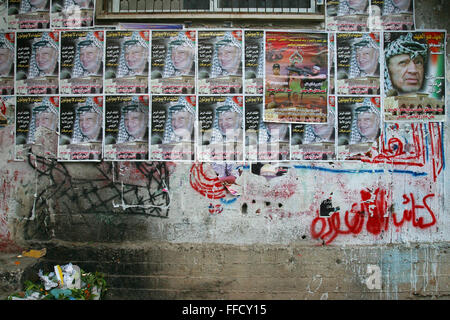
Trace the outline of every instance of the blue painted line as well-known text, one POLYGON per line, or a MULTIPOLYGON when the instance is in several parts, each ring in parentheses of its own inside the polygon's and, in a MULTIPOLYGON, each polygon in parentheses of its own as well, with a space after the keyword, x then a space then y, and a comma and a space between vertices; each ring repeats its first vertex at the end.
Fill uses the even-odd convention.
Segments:
POLYGON ((398 169, 390 170, 378 169, 374 170, 368 169, 357 170, 345 169, 334 169, 319 167, 315 167, 299 165, 294 165, 294 168, 298 169, 302 169, 313 170, 330 172, 337 173, 348 173, 352 174, 369 173, 383 173, 387 171, 391 173, 395 173, 408 174, 415 176, 425 176, 428 174, 425 172, 416 172, 408 170, 396 170, 398 169))

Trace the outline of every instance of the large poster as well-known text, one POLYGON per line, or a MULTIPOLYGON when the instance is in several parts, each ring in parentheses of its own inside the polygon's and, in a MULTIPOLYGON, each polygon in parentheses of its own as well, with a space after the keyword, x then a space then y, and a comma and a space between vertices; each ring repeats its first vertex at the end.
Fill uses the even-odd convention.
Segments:
POLYGON ((8 0, 8 29, 50 29, 50 8, 51 0, 8 0))
POLYGON ((263 94, 264 76, 264 31, 250 30, 245 30, 244 35, 245 33, 244 43, 245 41, 245 64, 244 62, 245 68, 244 78, 245 92, 247 94, 256 94, 260 95, 263 94))
POLYGON ((14 82, 15 60, 15 33, 12 32, 8 33, 0 33, 0 95, 10 95, 14 94, 14 82))
POLYGON ((198 141, 198 161, 230 161, 243 160, 244 121, 243 96, 198 96, 198 128, 199 132, 198 141))
POLYGON ((368 33, 346 33, 336 32, 336 55, 337 75, 336 86, 337 94, 346 95, 371 95, 380 94, 380 57, 381 59, 380 33, 376 32, 368 33))
POLYGON ((61 64, 60 71, 60 94, 98 94, 103 92, 103 81, 104 31, 63 31, 61 34, 61 41, 60 60, 61 64))
POLYGON ((327 96, 328 88, 327 84, 328 68, 328 33, 313 33, 270 31, 266 31, 265 36, 266 49, 265 76, 265 94, 264 121, 271 122, 291 122, 295 123, 318 122, 326 122, 327 112, 327 96))
POLYGON ((104 151, 104 160, 121 160, 125 161, 134 160, 148 160, 149 123, 149 95, 107 95, 105 99, 104 151))
POLYGON ((195 130, 194 132, 196 117, 196 96, 179 96, 173 95, 169 96, 156 95, 152 96, 151 115, 151 131, 150 160, 177 160, 179 161, 186 160, 190 161, 195 160, 195 130))
POLYGON ((57 142, 59 103, 59 96, 16 96, 16 103, 15 128, 15 158, 21 160, 26 159, 31 149, 35 144, 42 148, 33 153, 43 156, 56 158, 57 152, 57 142))
POLYGON ((52 0, 51 17, 51 24, 52 28, 79 28, 92 27, 94 24, 94 10, 95 0, 52 0))
POLYGON ((149 47, 149 30, 145 31, 106 31, 105 76, 105 93, 110 94, 139 94, 148 93, 149 47))
POLYGON ((446 91, 445 84, 445 49, 446 31, 431 31, 393 32, 384 32, 384 90, 385 94, 384 103, 384 121, 445 121, 445 95, 446 91))
POLYGON ((371 8, 369 22, 369 26, 371 30, 412 30, 415 28, 414 15, 414 0, 371 0, 371 8))
POLYGON ((103 96, 90 96, 86 97, 74 96, 64 96, 60 98, 60 106, 59 123, 60 131, 58 147, 58 160, 75 160, 79 161, 102 160, 103 116, 103 96))
POLYGON ((198 94, 234 94, 243 93, 243 30, 223 30, 219 31, 211 30, 198 31, 198 94))
POLYGON ((368 26, 369 14, 369 0, 326 0, 326 26, 327 30, 340 31, 368 31, 369 25, 368 26))
POLYGON ((379 147, 379 139, 381 131, 381 112, 380 97, 361 97, 339 96, 337 102, 338 106, 337 108, 338 112, 337 116, 338 120, 338 158, 342 160, 359 160, 364 157, 369 155, 372 150, 377 151, 379 147))
POLYGON ((336 159, 335 141, 336 133, 336 119, 335 96, 329 96, 329 102, 327 123, 315 124, 292 124, 291 145, 291 160, 332 160, 336 159))
POLYGON ((247 161, 265 161, 286 160, 290 160, 290 148, 289 144, 290 136, 290 124, 270 122, 263 122, 263 96, 245 96, 245 152, 247 161))
POLYGON ((195 94, 196 49, 196 31, 152 31, 151 64, 151 93, 156 94, 195 94))
POLYGON ((48 32, 17 32, 16 55, 16 86, 17 94, 21 95, 38 94, 58 94, 59 90, 59 31, 48 32))

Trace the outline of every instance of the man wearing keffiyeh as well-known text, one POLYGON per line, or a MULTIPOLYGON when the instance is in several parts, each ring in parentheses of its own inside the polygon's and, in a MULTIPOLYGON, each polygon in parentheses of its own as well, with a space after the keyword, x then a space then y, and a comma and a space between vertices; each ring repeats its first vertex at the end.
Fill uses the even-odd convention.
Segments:
POLYGON ((186 36, 185 32, 179 32, 178 36, 171 38, 168 47, 165 63, 163 76, 164 78, 177 76, 188 75, 193 75, 194 71, 194 60, 195 50, 193 41, 186 36))
POLYGON ((30 79, 46 76, 53 75, 58 71, 58 45, 54 39, 50 36, 48 32, 44 32, 42 38, 35 38, 32 44, 32 52, 30 61, 29 78, 30 79))
POLYGON ((191 104, 183 97, 181 97, 169 107, 168 114, 166 121, 164 135, 163 143, 174 143, 184 141, 192 142, 192 133, 194 124, 195 116, 195 111, 191 104))
POLYGON ((378 108, 373 105, 369 98, 365 98, 362 103, 357 104, 357 106, 354 111, 352 124, 351 129, 351 133, 350 140, 349 144, 353 144, 369 142, 373 142, 377 140, 380 134, 380 112, 378 108))
POLYGON ((334 142, 335 125, 335 115, 334 111, 330 107, 328 114, 327 123, 319 124, 307 124, 305 127, 305 131, 303 140, 303 144, 308 144, 324 142, 334 142))
POLYGON ((241 138, 242 134, 242 114, 243 116, 242 108, 237 105, 232 99, 233 98, 229 97, 216 108, 216 113, 214 118, 213 129, 211 140, 211 144, 225 142, 239 142, 241 138))
POLYGON ((242 46, 241 41, 236 38, 231 32, 226 32, 225 35, 216 42, 212 62, 212 71, 211 78, 215 78, 221 76, 236 75, 240 75, 242 71, 240 70, 241 64, 242 46))
POLYGON ((14 53, 14 42, 12 42, 6 38, 4 33, 0 33, 0 78, 3 77, 7 77, 11 75, 13 71, 14 53))
POLYGON ((149 113, 148 110, 148 106, 143 103, 137 96, 133 96, 131 104, 125 106, 120 109, 122 114, 119 127, 118 143, 130 142, 139 141, 148 141, 148 117, 149 113))
POLYGON ((362 38, 359 39, 352 44, 352 54, 350 64, 350 70, 349 77, 350 79, 359 77, 370 76, 375 76, 379 75, 379 46, 377 42, 371 38, 369 34, 363 34, 362 38))
POLYGON ((80 105, 76 110, 76 115, 75 120, 74 131, 72 139, 72 143, 76 144, 77 143, 90 142, 101 141, 102 135, 101 129, 102 127, 102 111, 92 98, 93 97, 88 97, 86 102, 80 105))
POLYGON ((41 11, 48 11, 49 9, 48 5, 49 1, 47 0, 22 0, 20 6, 19 13, 25 13, 41 11))
POLYGON ((27 143, 30 144, 34 143, 36 138, 35 136, 36 132, 39 127, 44 127, 50 130, 56 131, 57 125, 58 116, 58 112, 54 105, 51 102, 47 96, 41 101, 34 104, 32 111, 31 120, 27 139, 27 143))
POLYGON ((422 88, 424 83, 425 67, 428 55, 428 48, 426 44, 413 40, 413 33, 408 33, 401 36, 395 40, 389 43, 385 50, 385 91, 387 96, 412 93, 416 92, 422 88))
POLYGON ((338 16, 342 16, 356 14, 362 14, 367 13, 368 4, 368 0, 340 0, 338 10, 338 16))
POLYGON ((384 0, 383 10, 382 15, 387 15, 395 13, 411 13, 412 9, 410 8, 411 4, 411 0, 384 0))
POLYGON ((121 46, 121 51, 119 61, 119 68, 117 77, 119 78, 138 75, 147 75, 148 71, 148 53, 149 45, 147 41, 142 38, 138 32, 133 32, 131 38, 125 39, 121 46))
POLYGON ((93 75, 100 75, 103 70, 102 66, 103 46, 102 42, 96 38, 93 32, 89 32, 86 38, 78 43, 76 47, 76 51, 72 77, 77 78, 93 75))

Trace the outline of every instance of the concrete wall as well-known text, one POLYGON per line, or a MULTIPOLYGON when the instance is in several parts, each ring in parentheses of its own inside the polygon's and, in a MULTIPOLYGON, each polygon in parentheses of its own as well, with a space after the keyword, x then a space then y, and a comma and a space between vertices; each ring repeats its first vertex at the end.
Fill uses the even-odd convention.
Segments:
MULTIPOLYGON (((131 297, 152 298, 206 298, 333 299, 340 298, 397 299, 426 297, 448 298, 450 278, 448 247, 450 239, 449 198, 449 173, 445 163, 449 158, 449 113, 444 125, 422 124, 389 132, 405 144, 409 140, 424 151, 409 159, 396 158, 396 164, 379 163, 376 153, 365 162, 352 163, 346 162, 317 163, 301 162, 286 164, 287 173, 278 177, 265 177, 254 173, 257 168, 249 166, 238 166, 242 173, 238 179, 238 196, 231 194, 218 180, 210 164, 153 163, 101 163, 95 164, 61 163, 41 157, 37 147, 24 162, 13 161, 13 123, 0 130, 0 252, 16 251, 29 246, 53 246, 48 255, 49 263, 76 262, 99 269, 112 265, 108 270, 113 297, 124 297, 123 290, 131 297), (321 204, 328 199, 333 210, 327 218, 319 216, 321 204)), ((448 28, 449 22, 445 14, 444 1, 416 0, 416 28, 448 28)), ((450 74, 447 58, 447 80, 450 74)))

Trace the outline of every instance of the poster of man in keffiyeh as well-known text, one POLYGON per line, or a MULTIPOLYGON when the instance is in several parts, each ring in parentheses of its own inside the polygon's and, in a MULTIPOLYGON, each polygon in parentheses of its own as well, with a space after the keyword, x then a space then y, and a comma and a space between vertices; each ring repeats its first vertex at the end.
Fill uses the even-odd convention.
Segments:
POLYGON ((151 66, 151 93, 156 94, 195 94, 196 49, 196 31, 152 31, 151 66))
POLYGON ((8 0, 8 29, 50 29, 50 6, 51 0, 8 0))
POLYGON ((51 22, 52 28, 79 28, 92 27, 94 24, 94 10, 95 0, 52 0, 51 17, 51 22))
POLYGON ((198 161, 234 161, 243 160, 244 121, 244 103, 243 96, 238 95, 236 96, 198 96, 198 128, 199 132, 198 141, 198 161))
POLYGON ((59 123, 60 131, 58 147, 58 160, 69 160, 86 161, 99 160, 102 158, 103 118, 103 96, 64 96, 60 98, 60 104, 59 123))
POLYGON ((244 34, 245 34, 245 58, 244 62, 245 68, 244 81, 246 94, 263 94, 264 76, 264 31, 250 30, 246 30, 244 34))
POLYGON ((28 94, 58 94, 59 90, 59 31, 49 31, 47 32, 16 32, 17 39, 16 50, 16 86, 17 94, 27 95, 28 94))
POLYGON ((245 96, 245 152, 247 161, 262 161, 289 160, 290 158, 289 148, 290 132, 290 124, 263 121, 263 96, 245 96))
POLYGON ((336 119, 335 96, 329 96, 329 101, 327 122, 319 124, 292 124, 291 147, 291 160, 311 160, 315 161, 326 160, 332 160, 336 159, 335 137, 336 119))
POLYGON ((381 131, 381 105, 379 96, 368 97, 337 96, 338 142, 338 159, 343 160, 359 160, 365 157, 370 157, 371 152, 378 152, 379 148, 379 139, 381 131))
POLYGON ((384 32, 384 90, 385 94, 384 103, 384 121, 445 121, 445 97, 446 93, 445 82, 446 31, 431 31, 393 32, 384 32))
POLYGON ((10 95, 14 94, 14 82, 15 60, 15 33, 12 32, 8 33, 0 33, 0 95, 10 95))
POLYGON ((369 23, 370 30, 412 30, 415 28, 414 7, 414 0, 371 0, 369 23))
POLYGON ((16 103, 15 126, 15 158, 21 160, 26 159, 32 147, 34 154, 44 157, 56 158, 57 154, 57 141, 59 109, 59 96, 16 96, 16 103))
POLYGON ((61 34, 61 42, 60 59, 61 63, 60 74, 60 90, 61 94, 99 94, 103 93, 103 67, 104 55, 103 51, 104 45, 104 31, 63 31, 61 34))
POLYGON ((327 98, 328 88, 327 84, 328 70, 328 34, 324 32, 309 33, 276 31, 265 31, 265 88, 264 121, 273 122, 295 123, 326 122, 327 112, 327 98))
POLYGON ((234 94, 243 93, 243 30, 232 30, 220 31, 211 30, 207 31, 198 31, 198 94, 234 94))
POLYGON ((376 32, 368 33, 350 33, 336 32, 336 54, 337 76, 336 86, 337 94, 344 95, 371 95, 380 94, 380 66, 381 56, 380 33, 376 32))
POLYGON ((105 93, 110 94, 120 93, 123 94, 139 94, 148 93, 149 54, 149 30, 141 31, 119 31, 106 31, 105 72, 105 93))
POLYGON ((104 160, 124 161, 137 160, 149 160, 148 150, 149 144, 149 95, 107 95, 105 98, 105 105, 104 118, 105 122, 104 129, 104 160))
POLYGON ((196 112, 196 96, 182 96, 172 95, 168 96, 162 95, 152 95, 151 130, 150 160, 191 161, 195 160, 195 130, 196 112))
POLYGON ((326 29, 332 31, 369 31, 368 23, 369 17, 369 0, 326 0, 326 29))

